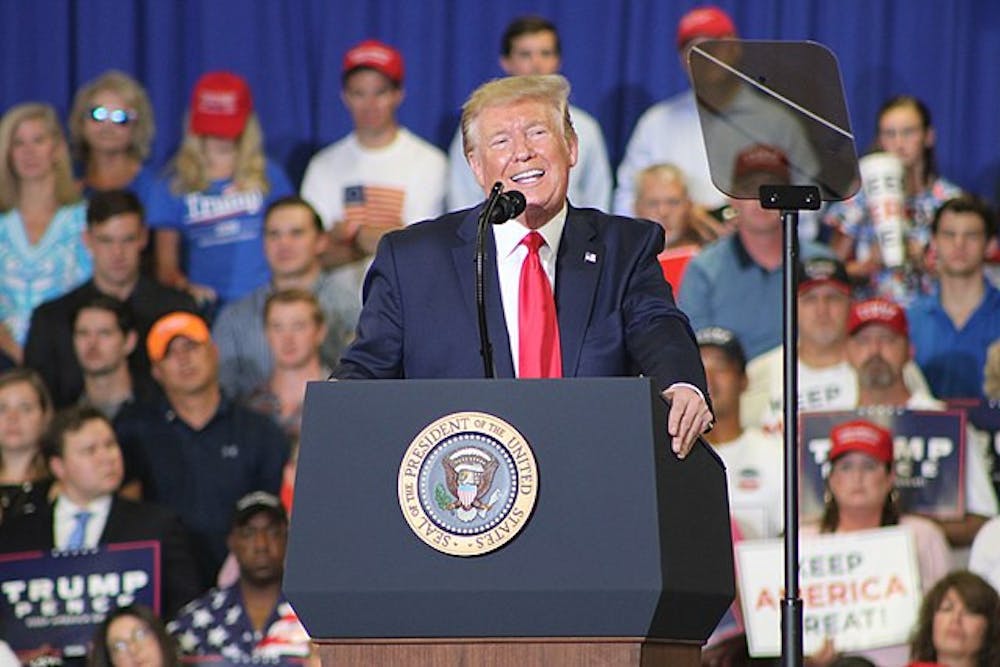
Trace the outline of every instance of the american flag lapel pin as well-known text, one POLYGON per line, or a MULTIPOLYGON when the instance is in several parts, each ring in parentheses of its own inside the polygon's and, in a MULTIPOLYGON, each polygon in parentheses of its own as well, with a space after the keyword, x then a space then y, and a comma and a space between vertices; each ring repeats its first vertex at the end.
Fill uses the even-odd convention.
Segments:
POLYGON ((598 258, 596 253, 592 252, 585 252, 584 257, 584 261, 588 263, 595 264, 598 258))

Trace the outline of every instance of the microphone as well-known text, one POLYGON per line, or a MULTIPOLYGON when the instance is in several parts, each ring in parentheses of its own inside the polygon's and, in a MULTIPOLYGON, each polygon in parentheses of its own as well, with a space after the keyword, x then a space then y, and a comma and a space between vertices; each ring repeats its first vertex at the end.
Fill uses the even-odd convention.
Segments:
POLYGON ((494 207, 490 213, 488 221, 489 224, 502 224, 520 215, 526 209, 526 200, 524 196, 521 192, 514 190, 510 190, 499 195, 497 199, 494 207))
POLYGON ((495 374, 492 346, 489 338, 486 314, 484 279, 484 269, 486 258, 484 242, 485 230, 488 225, 502 224, 522 213, 526 207, 526 200, 523 194, 517 191, 503 192, 503 184, 498 181, 492 186, 490 194, 478 218, 475 252, 475 292, 480 343, 480 351, 483 361, 485 378, 493 378, 495 374))

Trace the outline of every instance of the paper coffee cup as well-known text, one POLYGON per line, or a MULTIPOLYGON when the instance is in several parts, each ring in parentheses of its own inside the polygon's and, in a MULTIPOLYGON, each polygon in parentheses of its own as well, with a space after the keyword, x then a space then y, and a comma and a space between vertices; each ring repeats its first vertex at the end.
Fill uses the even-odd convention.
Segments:
POLYGON ((859 161, 859 168, 869 211, 877 238, 883 264, 891 268, 902 266, 905 260, 905 232, 908 225, 905 212, 904 169, 901 160, 891 153, 880 152, 864 156, 859 161))

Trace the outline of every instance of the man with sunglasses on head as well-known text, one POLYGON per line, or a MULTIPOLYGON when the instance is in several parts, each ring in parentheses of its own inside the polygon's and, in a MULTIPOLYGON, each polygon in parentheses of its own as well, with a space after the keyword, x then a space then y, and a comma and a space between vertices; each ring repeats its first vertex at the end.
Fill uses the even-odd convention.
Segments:
MULTIPOLYGON (((143 340, 152 324, 162 315, 177 310, 195 311, 195 303, 190 295, 160 284, 140 272, 140 257, 148 239, 148 230, 144 221, 144 209, 137 196, 128 191, 116 190, 95 194, 88 206, 84 240, 93 258, 93 277, 79 287, 56 299, 43 303, 33 311, 25 347, 25 365, 39 371, 50 390, 56 407, 63 407, 75 403, 84 389, 83 373, 73 347, 73 317, 81 307, 99 295, 110 296, 127 304, 131 311, 139 340, 143 340)), ((143 345, 137 345, 128 361, 133 377, 149 377, 150 365, 143 345)))

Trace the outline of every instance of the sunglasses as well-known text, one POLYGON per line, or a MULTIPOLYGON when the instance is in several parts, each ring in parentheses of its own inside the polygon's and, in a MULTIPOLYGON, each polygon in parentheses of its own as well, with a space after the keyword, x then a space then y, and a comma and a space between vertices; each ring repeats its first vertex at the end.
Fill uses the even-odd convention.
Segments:
POLYGON ((90 109, 89 114, 90 118, 95 121, 101 123, 109 121, 117 125, 125 125, 136 119, 136 113, 122 109, 110 109, 104 106, 97 106, 90 109))

